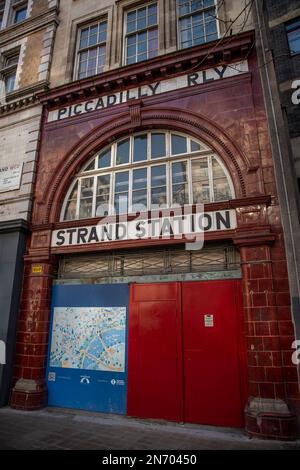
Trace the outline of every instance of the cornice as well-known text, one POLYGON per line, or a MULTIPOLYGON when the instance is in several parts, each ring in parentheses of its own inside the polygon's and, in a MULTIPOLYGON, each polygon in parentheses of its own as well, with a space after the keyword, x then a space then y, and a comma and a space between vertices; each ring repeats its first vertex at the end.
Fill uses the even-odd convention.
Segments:
POLYGON ((49 83, 47 80, 44 80, 20 89, 14 91, 6 96, 7 103, 0 105, 0 116, 16 111, 23 109, 34 104, 40 104, 37 98, 37 94, 44 90, 48 87, 49 83))
POLYGON ((58 7, 53 7, 41 14, 30 18, 18 24, 14 24, 0 31, 0 48, 4 46, 9 43, 17 41, 27 36, 34 31, 39 30, 52 23, 59 25, 58 14, 58 7))
POLYGON ((52 89, 48 92, 39 94, 39 99, 41 103, 45 104, 50 108, 54 108, 66 103, 77 101, 75 100, 95 97, 101 94, 113 92, 117 90, 155 80, 160 80, 174 76, 220 65, 229 64, 234 61, 243 60, 247 57, 253 46, 254 36, 254 31, 248 31, 231 37, 226 41, 218 43, 217 41, 187 49, 182 50, 157 57, 140 63, 113 69, 93 77, 86 79, 74 82, 52 89))
POLYGON ((20 231, 28 233, 29 231, 29 222, 23 219, 18 219, 14 220, 4 221, 0 222, 0 233, 9 233, 13 232, 20 231))

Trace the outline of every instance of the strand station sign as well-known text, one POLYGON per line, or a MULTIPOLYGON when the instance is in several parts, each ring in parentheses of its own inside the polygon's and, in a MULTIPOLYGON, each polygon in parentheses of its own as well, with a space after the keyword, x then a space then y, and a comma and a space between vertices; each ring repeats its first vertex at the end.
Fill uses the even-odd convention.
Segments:
POLYGON ((61 229, 53 231, 51 245, 55 248, 78 245, 86 245, 119 241, 135 240, 166 239, 183 239, 190 244, 203 241, 205 232, 229 230, 236 228, 236 214, 234 209, 211 212, 199 212, 191 214, 179 215, 169 215, 156 218, 146 219, 137 218, 129 221, 118 221, 108 222, 102 221, 95 225, 80 227, 73 227, 61 229))
POLYGON ((227 78, 244 73, 248 72, 248 61, 243 61, 187 74, 156 82, 148 85, 132 88, 112 94, 98 97, 93 99, 57 109, 48 113, 48 122, 58 121, 88 113, 102 109, 110 108, 116 105, 128 102, 137 99, 155 96, 160 94, 206 83, 227 78))

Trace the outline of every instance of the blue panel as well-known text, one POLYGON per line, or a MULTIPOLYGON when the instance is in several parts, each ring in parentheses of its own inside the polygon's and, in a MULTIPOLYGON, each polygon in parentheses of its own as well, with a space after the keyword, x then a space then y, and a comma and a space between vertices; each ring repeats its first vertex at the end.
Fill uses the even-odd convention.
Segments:
POLYGON ((128 330, 129 284, 116 284, 102 285, 59 285, 53 287, 51 323, 51 333, 49 343, 47 375, 49 397, 48 402, 49 406, 76 408, 95 411, 126 414, 127 388, 127 352, 128 330))

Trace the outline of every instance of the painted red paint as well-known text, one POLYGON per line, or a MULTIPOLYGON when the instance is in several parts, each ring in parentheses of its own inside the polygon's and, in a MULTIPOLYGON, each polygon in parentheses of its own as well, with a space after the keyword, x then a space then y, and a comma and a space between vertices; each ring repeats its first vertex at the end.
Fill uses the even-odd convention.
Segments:
POLYGON ((128 415, 146 418, 157 418, 198 423, 241 427, 243 423, 243 410, 245 402, 244 383, 244 365, 241 336, 242 332, 239 325, 241 305, 238 298, 241 294, 239 281, 223 281, 191 282, 187 283, 139 284, 132 285, 129 336, 128 393, 128 415), (204 314, 214 314, 214 327, 204 326, 204 314), (212 296, 211 291, 217 291, 218 295, 212 296))
POLYGON ((180 304, 178 304, 178 283, 165 283, 164 284, 132 285, 129 329, 128 394, 127 412, 131 416, 136 416, 146 418, 158 418, 176 421, 180 421, 180 390, 178 365, 177 360, 177 319, 179 314, 180 304))
POLYGON ((240 286, 239 281, 212 281, 183 283, 183 291, 182 295, 183 303, 184 384, 185 408, 185 418, 187 422, 238 427, 243 426, 243 409, 245 404, 242 387, 244 371, 240 359, 239 340, 240 342, 239 313, 236 299, 240 286), (213 315, 213 327, 206 326, 205 317, 208 313, 213 315))

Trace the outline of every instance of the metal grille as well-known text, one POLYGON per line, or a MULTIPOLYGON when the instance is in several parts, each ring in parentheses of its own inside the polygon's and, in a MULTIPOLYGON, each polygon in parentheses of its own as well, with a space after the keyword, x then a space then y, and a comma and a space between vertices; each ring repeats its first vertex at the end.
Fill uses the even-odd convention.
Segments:
POLYGON ((116 276, 129 276, 159 274, 194 273, 198 272, 221 271, 235 270, 239 268, 239 254, 232 245, 218 245, 197 251, 187 251, 182 247, 159 249, 143 249, 127 251, 119 251, 104 253, 96 253, 88 255, 79 255, 65 256, 61 258, 59 267, 58 278, 98 277, 102 278, 116 276))

